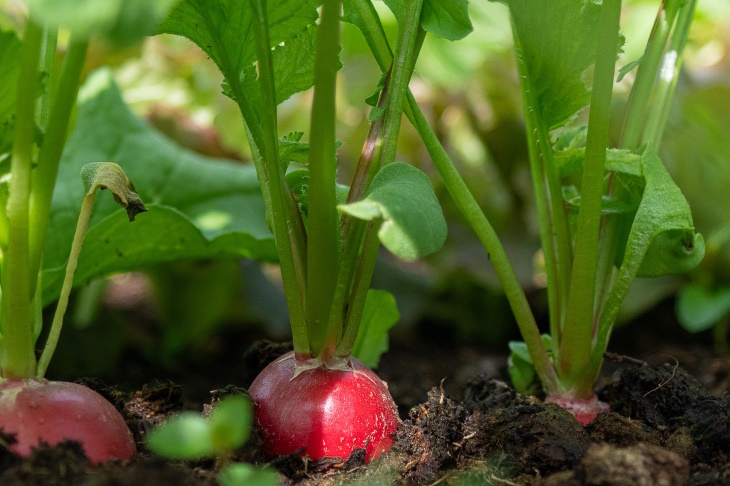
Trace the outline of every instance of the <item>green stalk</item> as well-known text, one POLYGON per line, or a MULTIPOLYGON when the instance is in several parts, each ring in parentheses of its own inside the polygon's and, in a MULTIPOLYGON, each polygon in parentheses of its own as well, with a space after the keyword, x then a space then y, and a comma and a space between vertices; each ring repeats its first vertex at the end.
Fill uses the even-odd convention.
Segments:
POLYGON ((339 25, 341 2, 337 0, 324 0, 322 8, 321 19, 317 36, 316 59, 314 77, 314 96, 311 115, 311 129, 309 167, 309 196, 307 262, 307 294, 306 309, 311 353, 326 361, 331 357, 342 334, 341 320, 329 320, 338 276, 340 249, 339 219, 336 207, 336 173, 335 100, 337 67, 340 48, 340 32, 339 25))
POLYGON ((31 276, 29 272, 29 227, 28 223, 35 111, 37 88, 37 73, 42 41, 42 30, 30 21, 26 28, 21 69, 19 76, 16 107, 16 122, 10 171, 11 179, 10 191, 7 204, 8 240, 3 258, 2 279, 2 337, 0 355, 0 376, 9 379, 25 379, 35 375, 36 364, 31 326, 32 319, 31 298, 34 289, 31 285, 31 276))
MULTIPOLYGON (((541 339, 539 331, 525 294, 519 283, 496 233, 439 140, 421 111, 410 89, 407 94, 407 103, 404 110, 407 116, 422 138, 431 158, 455 203, 486 249, 507 297, 521 333, 526 343, 539 378, 548 392, 558 391, 557 376, 541 339)), ((356 6, 358 11, 365 20, 363 33, 382 71, 386 72, 392 61, 392 54, 379 19, 377 15, 365 16, 363 12, 374 11, 370 0, 353 0, 352 5, 356 6)))
POLYGON ((409 98, 414 116, 414 125, 421 135, 433 162, 458 208, 489 253, 489 258, 501 283, 523 338, 527 346, 538 376, 548 392, 552 393, 558 390, 557 376, 541 339, 539 331, 525 294, 518 280, 495 231, 435 134, 411 94, 409 98))
POLYGON ((584 398, 592 395, 593 376, 589 383, 585 378, 585 370, 592 356, 593 318, 596 301, 596 286, 601 218, 601 207, 606 154, 616 57, 616 42, 618 38, 621 0, 604 0, 598 25, 598 39, 584 164, 581 187, 581 198, 576 235, 575 258, 570 283, 566 316, 559 356, 558 369, 561 380, 567 380, 567 388, 573 388, 576 397, 584 398))
POLYGON ((659 72, 658 84, 653 97, 653 105, 659 107, 652 110, 648 118, 642 141, 654 149, 658 150, 665 129, 683 60, 683 54, 687 41, 696 5, 696 0, 689 0, 680 7, 676 25, 673 29, 669 49, 664 55, 659 72))
MULTIPOLYGON (((386 109, 384 114, 383 141, 380 150, 378 168, 395 161, 399 133, 406 95, 417 55, 425 36, 425 31, 419 28, 423 0, 410 0, 406 6, 406 11, 400 25, 395 57, 392 64, 386 109)), ((368 223, 362 250, 345 319, 344 329, 347 336, 356 336, 362 316, 364 305, 372 276, 379 247, 375 223, 368 223)), ((337 350, 339 356, 347 355, 351 352, 354 341, 349 338, 342 341, 337 350)))
MULTIPOLYGON (((665 84, 665 88, 660 88, 656 96, 654 106, 660 107, 645 116, 651 96, 651 91, 667 40, 675 20, 677 24, 672 35, 670 50, 678 53, 674 61, 675 66, 681 65, 682 54, 695 8, 695 0, 683 4, 681 1, 666 0, 660 9, 651 35, 645 51, 639 74, 632 90, 622 138, 622 147, 633 149, 639 147, 639 140, 650 143, 652 147, 658 147, 665 124, 677 80, 660 80, 660 84, 665 84), (642 138, 640 121, 645 121, 649 119, 649 129, 642 138), (676 19, 679 12, 680 18, 676 19)), ((594 380, 598 375, 611 331, 620 306, 635 275, 619 272, 618 277, 607 299, 606 304, 600 316, 593 353, 586 376, 592 376, 594 380)), ((675 72, 671 73, 671 78, 677 78, 679 70, 678 66, 675 72)))
POLYGON ((626 118, 624 124, 620 147, 632 150, 638 148, 642 135, 642 128, 645 124, 651 92, 659 65, 670 33, 680 6, 686 0, 663 0, 658 13, 637 73, 636 79, 630 95, 626 118))
POLYGON ((273 221, 273 231, 280 262, 280 266, 293 334, 295 352, 299 354, 309 354, 309 344, 302 332, 306 327, 306 319, 304 303, 300 250, 293 232, 297 230, 296 219, 300 216, 292 214, 292 206, 286 203, 285 198, 291 198, 287 188, 278 153, 277 109, 266 5, 266 0, 249 0, 255 14, 252 26, 256 43, 262 103, 262 123, 260 128, 252 121, 250 106, 246 107, 249 114, 247 123, 254 139, 263 156, 265 179, 270 197, 270 210, 273 221))
POLYGON ((85 59, 88 43, 72 39, 62 67, 58 87, 55 91, 42 146, 38 155, 38 165, 32 176, 32 183, 30 197, 30 263, 31 285, 35 289, 37 275, 39 271, 46 231, 48 226, 53 191, 63 150, 66 140, 71 113, 76 101, 79 83, 85 59))
MULTIPOLYGON (((540 142, 544 137, 539 135, 539 129, 540 123, 532 107, 536 106, 528 88, 528 82, 519 82, 525 107, 525 119, 528 144, 528 151, 536 208, 538 214, 541 245, 545 262, 545 270, 548 284, 547 289, 549 305, 549 318, 551 335, 556 343, 560 342, 567 289, 560 285, 559 252, 556 246, 557 242, 554 237, 556 225, 553 220, 554 213, 548 206, 549 196, 544 188, 550 185, 545 174, 545 156, 546 152, 540 142)), ((513 25, 513 39, 515 47, 515 57, 519 75, 521 80, 528 78, 527 68, 523 60, 519 39, 513 25)), ((548 144, 547 150, 552 151, 548 144)))
MULTIPOLYGON (((331 326, 339 325, 342 330, 345 306, 350 294, 357 265, 360 263, 358 256, 362 247, 363 239, 368 225, 366 221, 359 220, 343 214, 341 219, 342 239, 344 244, 340 267, 330 316, 330 320, 337 320, 340 324, 330 323, 331 326)), ((383 116, 370 125, 369 133, 363 147, 348 195, 347 203, 359 201, 369 186, 378 168, 382 144, 383 116)), ((356 339, 358 326, 344 326, 342 333, 342 339, 336 350, 337 356, 345 357, 350 355, 355 340, 350 338, 354 331, 356 339)), ((388 76, 377 106, 384 106, 389 83, 388 76)))
POLYGON ((82 246, 94 206, 96 191, 94 191, 84 197, 70 251, 65 274, 59 298, 47 340, 38 363, 37 372, 37 378, 43 378, 56 348, 63 324, 63 320, 68 304, 69 297, 73 286, 73 280, 82 246))
POLYGON ((46 89, 41 98, 40 107, 37 118, 37 123, 45 129, 47 125, 57 76, 55 67, 56 61, 57 40, 58 34, 57 29, 53 29, 45 28, 43 32, 43 46, 41 56, 41 65, 43 70, 46 74, 46 89))
POLYGON ((381 223, 377 222, 368 224, 362 229, 366 232, 364 237, 366 242, 375 242, 375 244, 365 244, 357 264, 352 292, 351 291, 343 335, 336 351, 338 356, 345 357, 350 355, 355 344, 364 310, 365 303, 380 246, 377 234, 381 223))

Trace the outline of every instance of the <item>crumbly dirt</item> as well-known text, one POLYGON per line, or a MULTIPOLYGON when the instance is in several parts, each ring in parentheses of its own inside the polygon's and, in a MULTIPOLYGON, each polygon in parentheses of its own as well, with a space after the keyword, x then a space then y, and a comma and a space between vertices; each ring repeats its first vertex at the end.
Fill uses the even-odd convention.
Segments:
MULTIPOLYGON (((615 372, 602 380, 607 383, 597 394, 611 405, 612 410, 584 428, 570 414, 555 405, 518 394, 504 380, 503 358, 474 357, 474 349, 459 349, 439 366, 434 366, 434 355, 420 361, 414 353, 404 352, 405 365, 397 359, 397 344, 380 369, 402 411, 404 403, 413 404, 402 416, 393 450, 380 460, 365 465, 363 451, 358 451, 345 461, 331 460, 310 461, 294 455, 268 461, 261 453, 260 440, 254 430, 248 443, 229 460, 267 465, 280 471, 282 484, 301 486, 339 484, 460 484, 577 485, 730 485, 730 397, 720 383, 727 378, 724 372, 715 372, 716 382, 708 385, 706 369, 690 374, 673 358, 655 367, 641 360, 613 358, 615 372), (461 367, 466 362, 472 378, 461 367)), ((272 358, 288 350, 288 345, 261 341, 241 357, 241 381, 211 392, 207 403, 186 403, 183 385, 166 382, 125 393, 93 379, 81 381, 107 398, 121 411, 134 435, 140 452, 130 464, 112 463, 92 468, 77 444, 70 442, 54 447, 40 447, 30 458, 20 459, 0 446, 0 484, 4 486, 27 485, 214 485, 221 461, 167 461, 156 457, 143 448, 146 431, 182 410, 192 408, 207 413, 212 403, 231 393, 244 393, 251 380, 272 358)), ((0 436, 0 441, 9 443, 13 437, 0 436)), ((713 358, 715 363, 730 362, 725 358, 713 358)), ((730 369, 717 364, 715 370, 730 369)))

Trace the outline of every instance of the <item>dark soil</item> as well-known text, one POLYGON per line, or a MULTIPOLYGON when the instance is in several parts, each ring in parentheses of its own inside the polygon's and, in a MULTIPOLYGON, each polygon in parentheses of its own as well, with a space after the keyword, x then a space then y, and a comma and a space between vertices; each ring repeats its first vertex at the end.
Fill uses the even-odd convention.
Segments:
MULTIPOLYGON (((676 359, 663 354, 647 362, 622 356, 612 356, 606 367, 598 397, 609 403, 613 412, 601 415, 586 428, 560 407, 518 394, 504 382, 504 357, 488 357, 465 345, 452 349, 425 343, 418 349, 395 342, 382 361, 380 370, 401 410, 402 421, 393 451, 371 465, 363 465, 363 454, 356 453, 345 461, 310 461, 294 456, 268 461, 262 456, 257 434, 231 459, 269 465, 280 471, 282 484, 454 484, 607 485, 730 485, 730 398, 727 394, 730 359, 715 358, 703 347, 691 352, 668 350, 676 359)), ((158 459, 143 447, 146 431, 184 408, 203 409, 226 394, 243 392, 257 372, 275 357, 288 350, 288 345, 260 342, 239 358, 238 377, 229 387, 213 391, 206 403, 191 403, 183 385, 161 383, 124 393, 95 380, 83 381, 111 401, 125 417, 137 441, 140 453, 130 464, 112 463, 92 469, 77 444, 69 443, 54 447, 41 447, 28 459, 20 459, 0 448, 0 485, 214 485, 221 465, 217 460, 178 462, 158 459)))

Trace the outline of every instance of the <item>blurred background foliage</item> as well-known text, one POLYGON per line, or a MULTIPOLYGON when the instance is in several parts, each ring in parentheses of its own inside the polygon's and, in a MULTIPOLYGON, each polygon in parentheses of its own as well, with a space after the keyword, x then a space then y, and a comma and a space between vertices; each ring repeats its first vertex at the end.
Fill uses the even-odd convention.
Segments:
MULTIPOLYGON (((481 0, 471 0, 469 8, 475 31, 457 44, 429 36, 422 49, 411 86, 419 104, 497 230, 520 279, 532 299, 539 320, 545 313, 538 231, 530 182, 520 93, 507 11, 502 4, 481 0)), ((75 352, 77 362, 63 359, 63 345, 55 362, 60 372, 101 374, 125 344, 135 346, 151 360, 173 360, 182 352, 202 354, 216 349, 233 326, 252 326, 276 338, 285 339, 288 328, 285 306, 274 265, 226 260, 214 262, 180 262, 94 283, 77 293, 75 314, 64 340, 77 347, 88 341, 91 355, 75 352), (117 317, 107 317, 103 325, 97 324, 100 308, 121 309, 144 317, 131 330, 117 317)), ((677 312, 684 327, 696 332, 719 327, 730 315, 730 74, 730 3, 726 0, 700 0, 693 25, 683 71, 660 155, 692 205, 696 226, 708 241, 708 259, 692 275, 638 281, 624 307, 624 322, 679 293, 677 312)), ((394 333, 407 334, 416 329, 506 352, 506 339, 516 337, 516 328, 485 251, 453 205, 414 129, 404 122, 399 145, 399 159, 419 167, 430 175, 449 222, 449 238, 444 249, 425 261, 405 265, 384 251, 372 285, 395 293, 402 318, 394 333)), ((200 153, 248 162, 250 157, 240 114, 235 104, 221 93, 222 76, 204 53, 183 38, 158 36, 121 50, 92 42, 86 71, 110 65, 132 111, 180 144, 200 153)), ((363 102, 376 88, 380 73, 360 33, 350 24, 343 25, 343 65, 338 84, 339 182, 348 183, 367 133, 369 106, 363 102)), ((658 0, 624 0, 622 30, 627 40, 618 68, 641 56, 658 8, 658 0)), ((310 91, 291 98, 279 107, 280 133, 303 130, 308 138, 310 91)), ((24 4, 19 0, 0 0, 0 29, 22 26, 24 4)), ((617 86, 614 107, 614 140, 618 139, 624 108, 635 71, 630 72, 617 86)), ((375 1, 391 40, 395 40, 396 23, 383 3, 375 1)), ((728 330, 715 331, 720 343, 728 330)))

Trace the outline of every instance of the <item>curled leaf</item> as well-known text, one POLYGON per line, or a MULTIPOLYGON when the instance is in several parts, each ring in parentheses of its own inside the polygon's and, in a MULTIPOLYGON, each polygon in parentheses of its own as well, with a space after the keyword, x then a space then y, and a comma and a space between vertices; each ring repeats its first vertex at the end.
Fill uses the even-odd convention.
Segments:
POLYGON ((128 215, 130 222, 135 220, 136 215, 147 210, 142 200, 137 193, 133 184, 118 164, 111 162, 98 162, 84 165, 81 171, 81 175, 86 195, 90 195, 99 189, 109 189, 112 193, 115 201, 125 209, 128 215))
POLYGON ((444 216, 429 179, 423 172, 405 163, 393 163, 386 166, 377 173, 364 200, 337 206, 340 211, 356 218, 368 221, 378 220, 382 221, 378 234, 380 240, 386 248, 396 255, 404 259, 416 259, 437 251, 445 241, 447 229, 444 216))

